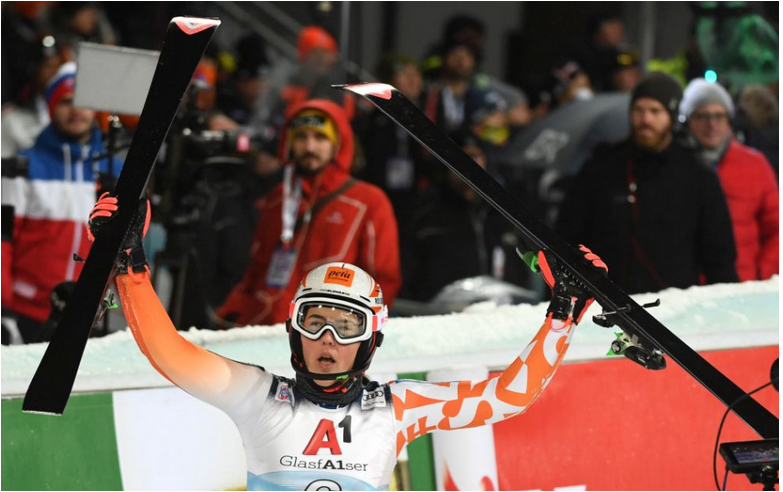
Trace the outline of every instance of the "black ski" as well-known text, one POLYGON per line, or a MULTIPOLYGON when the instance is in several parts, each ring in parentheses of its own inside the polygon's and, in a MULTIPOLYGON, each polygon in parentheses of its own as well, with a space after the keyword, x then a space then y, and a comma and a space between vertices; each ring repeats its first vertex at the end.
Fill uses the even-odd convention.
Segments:
POLYGON ((62 414, 68 401, 91 329, 102 313, 101 305, 114 273, 114 263, 127 230, 137 209, 138 202, 146 186, 157 156, 197 66, 220 21, 216 19, 206 19, 187 17, 174 17, 167 30, 158 63, 140 119, 114 192, 118 199, 119 210, 113 219, 105 224, 92 247, 60 323, 49 344, 27 391, 23 404, 23 411, 58 415, 62 414))
POLYGON ((625 355, 649 368, 661 368, 662 360, 661 351, 669 356, 727 406, 735 404, 732 410, 763 438, 778 438, 778 418, 751 397, 736 403, 745 394, 740 388, 688 346, 605 276, 583 264, 575 254, 575 250, 553 231, 525 209, 496 181, 469 157, 411 102, 390 85, 372 83, 345 86, 340 87, 364 97, 399 125, 486 200, 519 230, 531 249, 547 249, 555 255, 563 268, 586 285, 604 310, 604 315, 597 317, 603 326, 617 325, 627 334, 634 350, 625 355))

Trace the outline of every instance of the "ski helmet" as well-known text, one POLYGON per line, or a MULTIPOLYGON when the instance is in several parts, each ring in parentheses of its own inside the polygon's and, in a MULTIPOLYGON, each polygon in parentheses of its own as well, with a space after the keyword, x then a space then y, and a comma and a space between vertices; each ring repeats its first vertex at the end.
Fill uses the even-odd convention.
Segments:
POLYGON ((388 319, 388 313, 379 284, 368 273, 352 264, 336 262, 322 265, 309 272, 301 282, 294 297, 291 301, 287 326, 291 351, 291 364, 297 375, 311 380, 315 379, 328 380, 360 377, 369 366, 375 351, 382 343, 383 335, 382 331, 388 319), (310 372, 305 363, 302 347, 301 336, 317 341, 327 330, 331 331, 338 344, 360 343, 352 369, 346 373, 328 374, 317 374, 310 372), (315 326, 304 323, 308 310, 314 307, 330 307, 340 309, 351 313, 353 321, 349 329, 329 322, 315 326))

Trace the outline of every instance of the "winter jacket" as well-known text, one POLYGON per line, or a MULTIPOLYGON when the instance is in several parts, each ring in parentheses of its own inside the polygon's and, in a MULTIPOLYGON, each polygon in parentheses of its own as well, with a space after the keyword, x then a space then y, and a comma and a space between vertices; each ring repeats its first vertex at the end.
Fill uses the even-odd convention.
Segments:
POLYGON ((741 281, 766 279, 779 272, 779 227, 778 223, 779 195, 775 174, 763 154, 732 139, 724 155, 717 165, 717 173, 727 199, 732 221, 737 253, 736 268, 741 281))
POLYGON ((707 284, 738 281, 735 269, 736 252, 727 203, 716 174, 698 162, 691 151, 674 142, 661 152, 648 152, 637 148, 628 141, 598 150, 584 166, 567 195, 558 215, 556 229, 571 245, 586 244, 609 265, 609 277, 629 293, 653 292, 669 287, 684 288, 700 284, 702 277, 707 284), (630 192, 634 181, 636 185, 635 193, 630 192))
MULTIPOLYGON (((333 160, 316 176, 302 178, 302 193, 295 232, 292 243, 297 252, 296 262, 287 284, 279 289, 267 282, 268 269, 275 250, 281 246, 282 210, 284 199, 284 183, 278 186, 260 202, 259 220, 251 252, 252 262, 240 283, 236 285, 216 314, 221 318, 229 320, 240 326, 249 324, 266 325, 285 321, 288 317, 289 305, 301 280, 307 272, 324 263, 338 261, 353 263, 371 274, 381 286, 387 305, 392 303, 401 285, 397 223, 389 200, 380 188, 351 178, 349 172, 354 150, 353 133, 343 110, 333 102, 322 100, 310 100, 293 109, 288 115, 293 115, 306 108, 319 109, 329 114, 337 126, 340 137, 340 146, 333 160), (308 222, 304 217, 310 207, 317 208, 308 222), (323 200, 342 188, 340 192, 323 202, 323 200), (350 179, 351 184, 342 189, 350 179)), ((287 127, 281 135, 280 159, 288 159, 287 127)))
POLYGON ((0 153, 3 158, 11 157, 33 146, 37 137, 46 126, 50 123, 50 119, 47 106, 43 98, 39 96, 30 104, 26 106, 11 107, 3 110, 2 119, 0 123, 1 134, 0 153))
POLYGON ((410 222, 403 256, 404 280, 403 295, 408 299, 424 302, 429 301, 447 285, 457 280, 484 275, 493 276, 510 283, 521 285, 525 282, 529 269, 525 272, 526 266, 517 256, 515 249, 519 243, 514 227, 484 200, 470 202, 449 188, 439 186, 428 189, 417 204, 417 210, 410 222))
MULTIPOLYGON (((3 289, 11 288, 13 292, 10 309, 17 313, 41 322, 46 320, 51 309, 49 295, 54 286, 63 281, 77 279, 82 265, 74 260, 73 253, 86 259, 90 246, 87 236, 86 222, 96 199, 96 184, 99 172, 108 172, 108 159, 92 161, 91 157, 105 154, 100 131, 95 127, 89 142, 84 145, 66 140, 51 124, 40 134, 32 148, 19 154, 29 158, 29 174, 27 178, 2 178, 2 203, 15 206, 15 225, 12 246, 2 258, 11 265, 10 279, 4 276, 3 289)), ((112 171, 118 175, 122 164, 116 160, 112 171)))

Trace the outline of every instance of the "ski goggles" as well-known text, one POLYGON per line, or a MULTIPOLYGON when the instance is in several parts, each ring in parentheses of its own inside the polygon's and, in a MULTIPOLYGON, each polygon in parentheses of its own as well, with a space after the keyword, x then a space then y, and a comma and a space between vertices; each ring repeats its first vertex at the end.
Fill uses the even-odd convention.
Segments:
POLYGON ((327 330, 331 331, 336 341, 341 344, 348 344, 368 340, 372 337, 373 331, 379 331, 385 319, 385 309, 380 313, 375 313, 368 308, 354 304, 332 299, 318 298, 309 299, 305 298, 292 303, 290 317, 292 327, 303 336, 311 340, 318 340, 327 330))

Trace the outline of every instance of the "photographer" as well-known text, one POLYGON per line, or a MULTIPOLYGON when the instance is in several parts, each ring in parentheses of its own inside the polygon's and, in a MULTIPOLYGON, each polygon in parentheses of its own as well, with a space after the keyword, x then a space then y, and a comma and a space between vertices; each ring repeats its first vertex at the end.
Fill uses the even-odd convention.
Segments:
POLYGON ((275 157, 269 164, 271 142, 267 133, 257 128, 242 126, 217 105, 211 96, 215 91, 216 77, 202 62, 168 137, 166 158, 156 166, 153 194, 158 195, 156 216, 166 230, 165 248, 155 254, 155 279, 162 270, 173 276, 173 286, 168 311, 178 326, 213 328, 213 310, 220 306, 234 285, 240 281, 250 262, 250 251, 258 215, 256 202, 278 184, 282 177, 281 166, 275 157))
MULTIPOLYGON (((52 122, 44 129, 32 148, 19 154, 29 159, 29 174, 25 177, 2 177, 2 204, 14 206, 15 222, 13 241, 3 251, 4 270, 8 269, 10 274, 3 276, 4 312, 10 311, 16 319, 20 332, 25 343, 47 340, 43 328, 51 309, 50 296, 59 283, 76 280, 82 268, 73 255, 86 258, 90 247, 85 219, 96 197, 96 182, 110 167, 107 159, 97 160, 93 158, 105 154, 101 133, 95 123, 94 111, 73 107, 76 64, 67 62, 58 71, 46 87, 46 101, 52 122)), ((121 164, 114 162, 113 174, 119 175, 121 164)))

